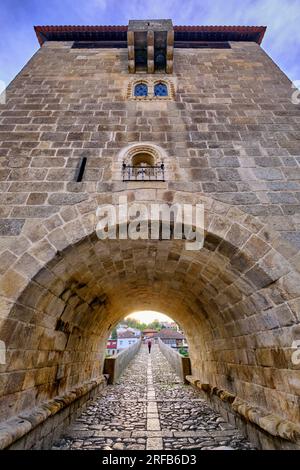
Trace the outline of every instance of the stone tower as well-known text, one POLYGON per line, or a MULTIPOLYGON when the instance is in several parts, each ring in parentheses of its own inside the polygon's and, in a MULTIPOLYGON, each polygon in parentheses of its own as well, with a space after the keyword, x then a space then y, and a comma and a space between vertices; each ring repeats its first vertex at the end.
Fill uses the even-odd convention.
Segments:
POLYGON ((39 26, 35 28, 41 47, 7 89, 5 105, 0 105, 0 213, 0 337, 2 349, 0 371, 0 446, 26 448, 45 446, 54 428, 58 433, 70 415, 103 386, 102 368, 104 344, 115 323, 134 310, 150 309, 164 312, 180 323, 190 343, 193 374, 204 396, 262 448, 299 448, 299 404, 300 374, 296 346, 300 339, 300 217, 300 106, 294 102, 292 84, 260 47, 265 27, 173 26, 171 20, 130 21, 129 26, 39 26), (205 239, 203 250, 189 252, 181 240, 99 240, 95 233, 95 215, 98 204, 116 203, 122 194, 130 201, 205 204, 205 239))

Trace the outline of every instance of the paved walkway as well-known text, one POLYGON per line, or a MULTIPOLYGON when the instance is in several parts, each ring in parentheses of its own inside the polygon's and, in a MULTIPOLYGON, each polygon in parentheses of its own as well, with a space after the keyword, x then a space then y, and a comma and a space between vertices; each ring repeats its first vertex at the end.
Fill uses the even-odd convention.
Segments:
POLYGON ((158 348, 154 346, 150 355, 144 345, 130 364, 116 385, 108 386, 105 390, 81 415, 65 432, 61 439, 53 445, 53 449, 100 449, 105 450, 120 449, 152 450, 193 449, 249 449, 253 448, 243 436, 219 415, 211 409, 192 386, 182 384, 158 348))

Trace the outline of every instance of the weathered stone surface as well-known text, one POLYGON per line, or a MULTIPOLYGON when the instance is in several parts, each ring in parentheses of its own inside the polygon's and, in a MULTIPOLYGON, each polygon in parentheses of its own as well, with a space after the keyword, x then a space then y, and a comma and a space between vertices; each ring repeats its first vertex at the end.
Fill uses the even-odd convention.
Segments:
POLYGON ((29 205, 39 205, 43 204, 46 200, 48 196, 47 193, 31 193, 28 198, 26 204, 29 205))
POLYGON ((25 221, 25 219, 0 219, 0 236, 16 236, 20 234, 25 221))
POLYGON ((88 198, 88 195, 84 193, 74 193, 64 194, 58 193, 56 194, 52 194, 49 198, 48 202, 52 205, 71 205, 76 204, 85 200, 88 198))

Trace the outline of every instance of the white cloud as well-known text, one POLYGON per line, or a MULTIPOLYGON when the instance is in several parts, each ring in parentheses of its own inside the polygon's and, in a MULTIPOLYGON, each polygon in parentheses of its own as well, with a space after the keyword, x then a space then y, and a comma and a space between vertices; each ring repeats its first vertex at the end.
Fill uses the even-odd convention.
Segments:
POLYGON ((268 29, 262 46, 286 74, 294 80, 300 79, 300 0, 216 0, 208 2, 204 0, 58 0, 28 0, 24 2, 11 2, 11 0, 2 0, 0 22, 1 31, 0 44, 0 79, 7 82, 16 74, 38 47, 37 41, 33 32, 33 24, 127 24, 129 19, 154 18, 172 18, 174 24, 181 25, 195 24, 240 25, 266 25, 268 29))
POLYGON ((300 79, 300 0, 226 0, 216 0, 209 2, 205 0, 164 0, 150 0, 144 1, 132 0, 120 2, 111 2, 119 6, 119 14, 124 19, 123 23, 127 23, 128 19, 151 18, 172 18, 174 24, 182 25, 193 24, 220 25, 262 25, 267 26, 267 32, 263 42, 263 47, 266 51, 285 72, 292 79, 300 79))

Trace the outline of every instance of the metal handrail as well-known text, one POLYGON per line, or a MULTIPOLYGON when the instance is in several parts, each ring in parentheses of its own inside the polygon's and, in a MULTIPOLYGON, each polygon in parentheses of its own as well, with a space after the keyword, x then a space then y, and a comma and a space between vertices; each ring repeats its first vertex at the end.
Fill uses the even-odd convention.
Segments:
POLYGON ((122 171, 123 181, 165 181, 165 176, 164 174, 165 168, 163 163, 159 165, 153 166, 136 166, 126 165, 124 162, 122 166, 122 171))

